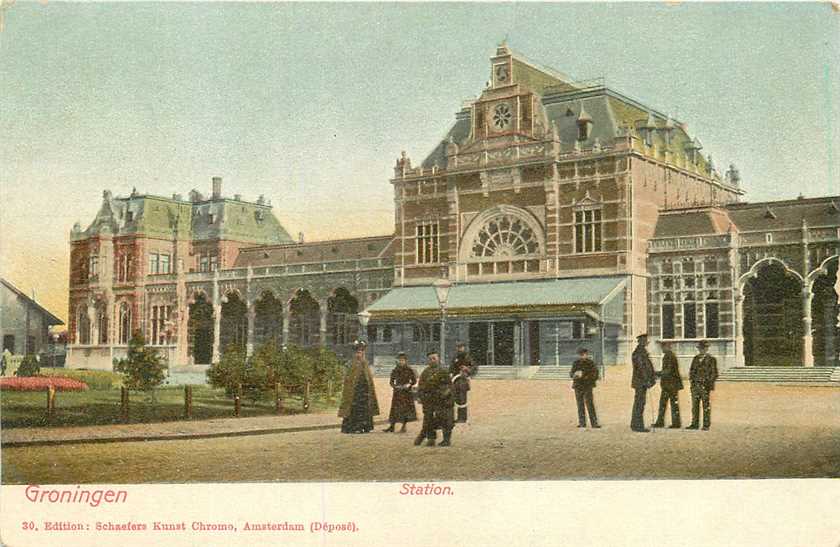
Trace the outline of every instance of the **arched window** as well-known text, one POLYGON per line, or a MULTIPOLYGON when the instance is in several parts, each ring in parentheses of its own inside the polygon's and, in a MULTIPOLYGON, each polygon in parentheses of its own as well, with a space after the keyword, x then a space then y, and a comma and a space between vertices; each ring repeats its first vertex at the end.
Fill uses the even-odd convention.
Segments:
POLYGON ((477 237, 473 240, 472 251, 472 257, 508 257, 537 254, 540 248, 539 243, 530 227, 520 219, 510 214, 501 214, 488 222, 480 229, 477 237))
POLYGON ((128 344, 131 334, 131 308, 128 302, 121 302, 119 310, 119 344, 128 344))
POLYGON ((538 220, 529 211, 512 206, 502 205, 486 211, 473 220, 464 235, 460 256, 461 263, 466 263, 466 275, 497 275, 524 274, 540 271, 540 260, 544 252, 545 240, 544 231, 538 220))
POLYGON ((108 330, 109 326, 107 308, 103 301, 96 307, 96 322, 98 337, 97 344, 108 344, 109 342, 108 330))
POLYGON ((76 343, 85 345, 90 343, 90 323, 88 315, 87 304, 80 304, 77 309, 76 332, 76 343))

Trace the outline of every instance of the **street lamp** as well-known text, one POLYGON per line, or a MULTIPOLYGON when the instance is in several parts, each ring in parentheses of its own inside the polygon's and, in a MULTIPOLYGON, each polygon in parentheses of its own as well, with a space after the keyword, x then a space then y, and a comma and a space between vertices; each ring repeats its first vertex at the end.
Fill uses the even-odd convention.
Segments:
POLYGON ((448 295, 452 285, 448 279, 442 278, 434 282, 433 285, 441 312, 440 343, 440 362, 445 364, 445 331, 446 309, 448 295))
POLYGON ((357 313, 357 315, 362 329, 362 339, 367 343, 367 326, 369 322, 371 315, 367 310, 357 313))

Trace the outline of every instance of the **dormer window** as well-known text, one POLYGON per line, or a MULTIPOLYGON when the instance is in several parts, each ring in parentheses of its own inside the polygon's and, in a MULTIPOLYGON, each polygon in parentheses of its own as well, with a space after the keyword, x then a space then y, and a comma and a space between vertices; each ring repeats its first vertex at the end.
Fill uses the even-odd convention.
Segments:
POLYGON ((589 124, 583 123, 578 126, 579 131, 578 132, 578 141, 584 141, 589 138, 589 124))
POLYGON ((581 104, 580 112, 577 119, 578 131, 578 141, 583 141, 588 140, 591 134, 592 119, 586 111, 583 105, 581 104))

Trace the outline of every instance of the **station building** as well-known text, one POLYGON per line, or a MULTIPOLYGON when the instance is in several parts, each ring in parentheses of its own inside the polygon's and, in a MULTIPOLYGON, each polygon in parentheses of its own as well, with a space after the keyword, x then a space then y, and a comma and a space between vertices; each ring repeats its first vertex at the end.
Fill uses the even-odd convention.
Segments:
POLYGON ((572 362, 576 348, 585 344, 605 364, 627 363, 638 333, 672 340, 680 354, 691 355, 698 338, 709 338, 723 368, 767 365, 838 366, 837 260, 840 253, 840 196, 753 204, 745 202, 739 172, 732 164, 722 174, 684 123, 598 82, 580 82, 519 56, 502 43, 490 60, 490 80, 478 98, 465 103, 435 150, 416 165, 406 152, 397 159, 391 184, 395 200, 395 226, 389 235, 311 243, 290 237, 264 199, 223 198, 219 178, 208 198, 193 190, 188 199, 138 195, 116 198, 106 191, 100 213, 85 231, 78 224, 71 233, 70 325, 72 365, 106 368, 125 348, 130 332, 138 328, 167 354, 171 367, 201 371, 232 342, 248 349, 270 340, 277 344, 324 345, 346 354, 350 342, 361 333, 369 338, 373 362, 387 367, 404 350, 415 364, 442 341, 450 357, 456 340, 465 341, 478 364, 524 377, 572 362), (450 284, 444 311, 434 289, 435 284, 450 284), (363 310, 370 321, 362 331, 356 314, 363 310))

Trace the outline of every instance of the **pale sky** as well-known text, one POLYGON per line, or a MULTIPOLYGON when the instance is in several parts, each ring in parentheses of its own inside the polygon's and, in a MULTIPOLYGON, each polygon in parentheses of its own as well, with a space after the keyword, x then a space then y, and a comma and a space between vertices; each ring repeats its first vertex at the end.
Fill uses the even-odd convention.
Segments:
POLYGON ((826 3, 766 4, 422 4, 18 3, 6 7, 0 40, 0 274, 66 319, 70 228, 77 220, 86 228, 98 209, 104 188, 124 196, 132 190, 168 196, 196 188, 207 194, 212 176, 223 176, 225 194, 252 199, 264 193, 290 233, 304 232, 307 240, 383 234, 393 231, 392 165, 402 149, 417 163, 442 139, 464 100, 478 95, 489 76, 489 58, 504 37, 516 52, 582 80, 605 76, 608 86, 687 123, 722 170, 731 161, 739 167, 749 202, 840 193, 840 15, 826 3))

